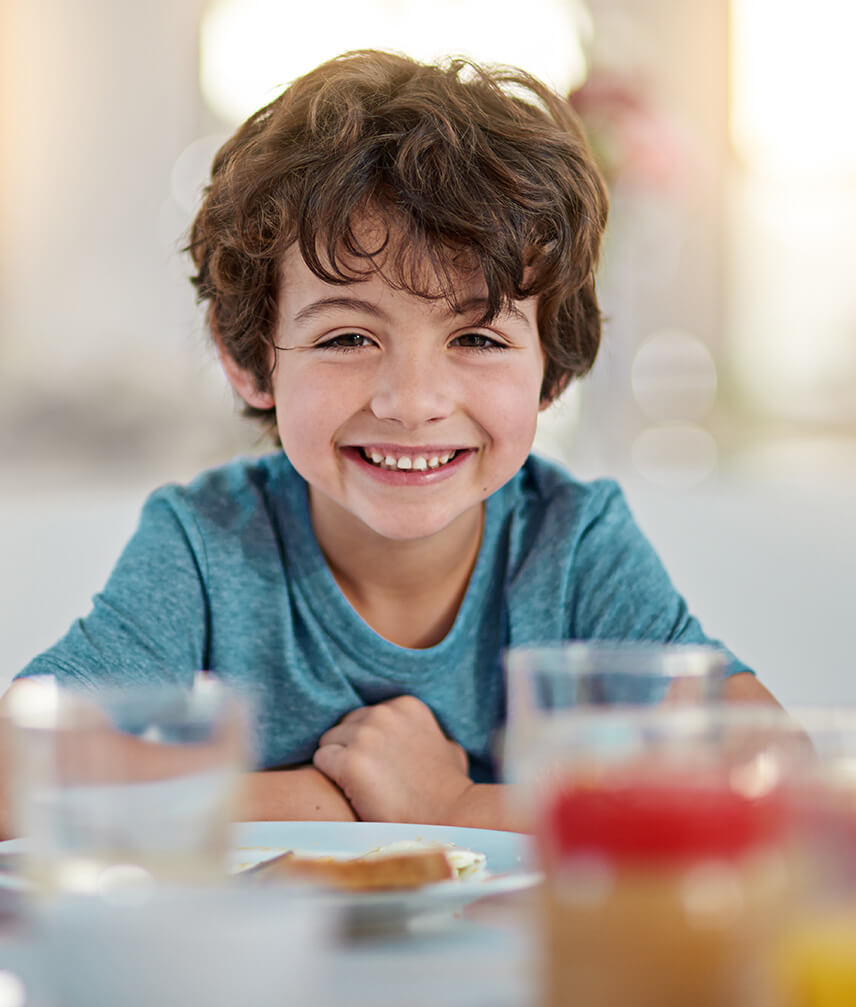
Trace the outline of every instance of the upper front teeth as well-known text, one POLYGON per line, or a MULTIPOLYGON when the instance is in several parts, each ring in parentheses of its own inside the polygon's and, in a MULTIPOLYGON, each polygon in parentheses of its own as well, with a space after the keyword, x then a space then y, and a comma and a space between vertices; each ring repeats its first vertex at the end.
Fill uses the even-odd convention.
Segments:
POLYGON ((424 471, 429 468, 434 469, 448 462, 455 455, 454 451, 438 455, 427 456, 419 455, 412 457, 408 455, 402 455, 397 458, 391 455, 385 455, 374 449, 367 453, 374 464, 390 469, 424 471))

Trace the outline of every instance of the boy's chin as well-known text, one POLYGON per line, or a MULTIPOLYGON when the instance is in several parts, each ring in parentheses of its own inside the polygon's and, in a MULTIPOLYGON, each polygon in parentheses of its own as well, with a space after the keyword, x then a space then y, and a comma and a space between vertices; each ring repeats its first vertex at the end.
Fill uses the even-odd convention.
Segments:
POLYGON ((354 515, 374 536, 391 544, 426 541, 433 539, 444 532, 463 531, 471 524, 480 526, 482 505, 479 501, 462 512, 439 515, 409 515, 400 513, 377 515, 354 515))
POLYGON ((394 544, 416 543, 431 540, 449 530, 456 521, 450 520, 439 522, 423 522, 403 524, 399 523, 392 525, 385 523, 375 523, 367 524, 368 529, 379 539, 394 544))
POLYGON ((483 499, 476 494, 468 494, 469 499, 459 499, 456 505, 444 506, 437 499, 433 503, 398 500, 394 502, 364 499, 361 494, 344 495, 337 498, 310 487, 310 509, 316 534, 321 542, 329 547, 335 542, 353 541, 371 542, 376 546, 412 543, 434 540, 445 533, 460 540, 461 544, 468 543, 472 534, 480 535, 483 499))

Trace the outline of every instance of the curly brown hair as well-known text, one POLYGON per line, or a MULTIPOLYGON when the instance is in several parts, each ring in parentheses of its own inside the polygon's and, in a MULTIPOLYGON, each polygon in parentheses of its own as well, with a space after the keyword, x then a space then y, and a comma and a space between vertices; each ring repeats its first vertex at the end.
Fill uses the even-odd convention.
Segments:
MULTIPOLYGON (((279 97, 250 117, 220 149, 187 245, 198 272, 192 279, 200 302, 208 302, 208 321, 223 349, 252 377, 260 390, 269 391, 281 264, 286 250, 296 242, 308 267, 327 283, 347 284, 378 268, 373 256, 383 250, 383 276, 391 285, 424 298, 443 297, 455 309, 455 285, 463 270, 479 270, 487 286, 487 309, 479 324, 487 324, 510 301, 537 295, 539 332, 546 359, 542 395, 548 402, 593 365, 600 341, 601 319, 595 291, 595 271, 607 213, 607 194, 578 119, 568 103, 528 73, 512 67, 485 67, 458 57, 430 66, 394 53, 369 50, 348 53, 325 63, 294 82, 279 97), (367 214, 386 223, 386 239, 380 247, 363 248, 358 237, 367 214), (365 271, 353 269, 360 258, 366 262, 365 271)), ((271 423, 274 411, 248 408, 247 412, 271 423)))

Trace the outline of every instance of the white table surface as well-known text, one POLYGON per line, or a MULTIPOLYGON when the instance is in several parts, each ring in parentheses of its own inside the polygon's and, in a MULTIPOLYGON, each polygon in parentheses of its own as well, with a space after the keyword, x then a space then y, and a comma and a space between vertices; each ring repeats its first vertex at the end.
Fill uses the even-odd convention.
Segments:
MULTIPOLYGON (((310 994, 302 993, 299 1004, 284 990, 282 1004, 309 1007, 332 1005, 352 1007, 533 1007, 538 1001, 534 969, 533 906, 532 892, 481 900, 459 916, 420 932, 417 928, 402 934, 332 941, 316 961, 310 994)), ((2 1007, 84 1007, 80 1000, 53 994, 43 944, 24 913, 14 911, 9 893, 0 894, 0 969, 18 977, 26 990, 26 999, 19 1004, 2 1000, 2 1007)), ((196 1005, 195 999, 184 997, 175 1003, 196 1005)), ((84 1006, 96 1007, 97 999, 92 998, 84 1006)), ((247 1001, 239 1007, 253 1007, 247 1001)))

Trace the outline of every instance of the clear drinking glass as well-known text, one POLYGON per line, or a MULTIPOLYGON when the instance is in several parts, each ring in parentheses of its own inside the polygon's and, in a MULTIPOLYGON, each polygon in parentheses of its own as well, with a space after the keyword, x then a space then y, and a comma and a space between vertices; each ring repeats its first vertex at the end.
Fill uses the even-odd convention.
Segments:
POLYGON ((782 711, 762 707, 712 705, 693 707, 616 708, 590 707, 567 711, 541 734, 514 775, 532 792, 535 832, 545 878, 539 910, 542 1004, 548 1007, 577 1003, 592 1007, 632 1004, 636 1007, 767 1007, 778 1004, 776 963, 782 925, 792 902, 789 798, 785 782, 803 753, 790 720, 782 711))
POLYGON ((26 873, 42 892, 120 894, 161 880, 186 884, 225 878, 233 806, 239 775, 246 762, 246 717, 242 702, 218 681, 198 675, 192 689, 175 686, 90 690, 61 688, 49 675, 18 682, 9 697, 13 760, 12 797, 13 828, 24 840, 26 873))
POLYGON ((513 780, 513 769, 522 765, 528 752, 544 731, 550 731, 567 714, 581 707, 610 706, 692 705, 717 701, 721 696, 728 666, 728 656, 714 647, 636 642, 573 642, 510 648, 505 655, 507 686, 507 720, 503 742, 503 759, 506 777, 513 780))

